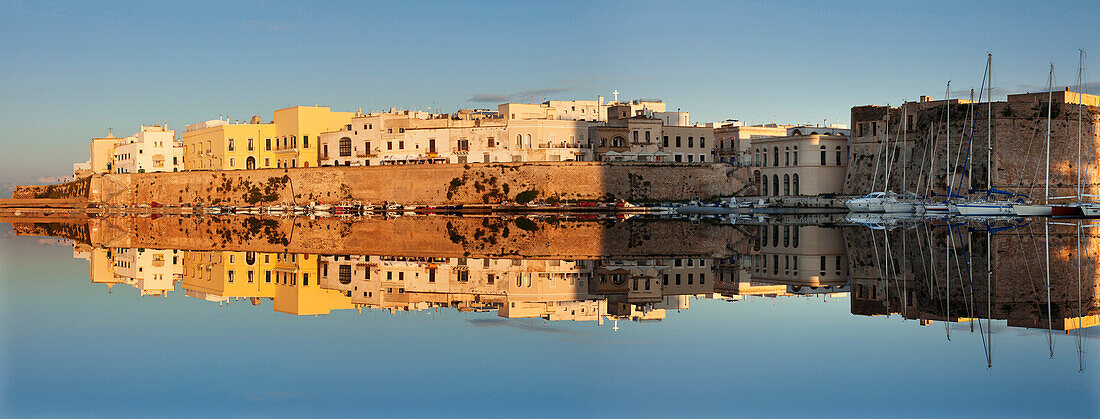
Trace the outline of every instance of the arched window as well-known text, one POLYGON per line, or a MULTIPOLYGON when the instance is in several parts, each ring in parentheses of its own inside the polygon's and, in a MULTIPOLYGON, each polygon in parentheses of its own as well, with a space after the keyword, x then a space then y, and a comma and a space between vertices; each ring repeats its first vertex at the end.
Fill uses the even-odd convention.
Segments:
POLYGON ((790 175, 786 174, 785 174, 783 179, 784 183, 784 195, 788 195, 787 196, 791 195, 791 189, 790 191, 791 183, 790 175))
POLYGON ((790 147, 785 147, 784 153, 784 165, 786 166, 790 166, 791 162, 790 147))
POLYGON ((798 152, 798 146, 794 146, 792 156, 793 154, 793 165, 798 167, 799 163, 798 152))
POLYGON ((339 156, 346 157, 351 156, 351 139, 347 137, 344 137, 339 140, 339 156))
POLYGON ((779 196, 779 179, 778 175, 773 175, 773 193, 775 196, 779 196))
MULTIPOLYGON (((799 237, 800 227, 798 226, 793 226, 792 229, 793 229, 792 240, 793 247, 796 248, 799 246, 799 237)), ((795 269, 797 269, 797 260, 796 258, 795 269)))
POLYGON ((532 148, 532 144, 533 144, 532 140, 532 136, 531 134, 527 134, 526 138, 526 142, 525 147, 528 148, 532 148))
POLYGON ((779 158, 779 150, 777 146, 773 148, 773 165, 777 167, 779 166, 780 159, 779 158))
POLYGON ((522 134, 517 134, 516 144, 515 144, 517 148, 522 148, 523 143, 522 142, 522 134))
POLYGON ((763 176, 761 183, 761 195, 764 196, 768 196, 768 181, 767 176, 763 176))
POLYGON ((798 129, 796 129, 792 131, 792 136, 797 136, 802 135, 800 130, 798 129))
POLYGON ((792 178, 793 190, 793 195, 800 195, 799 184, 799 178, 798 174, 793 174, 792 178))
POLYGON ((783 237, 783 247, 786 247, 785 248, 790 246, 790 242, 791 226, 784 226, 783 237))
POLYGON ((843 165, 842 150, 840 146, 837 146, 835 151, 836 157, 836 165, 840 166, 843 165))
POLYGON ((820 164, 823 166, 827 165, 826 150, 826 148, 823 144, 820 148, 820 164))

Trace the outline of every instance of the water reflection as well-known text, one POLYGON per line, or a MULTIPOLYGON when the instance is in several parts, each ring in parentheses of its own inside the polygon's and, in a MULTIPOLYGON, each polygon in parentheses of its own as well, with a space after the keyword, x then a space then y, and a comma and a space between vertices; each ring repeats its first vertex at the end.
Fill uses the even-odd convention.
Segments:
MULTIPOLYGON (((174 293, 220 305, 242 302, 297 316, 319 316, 342 310, 402 312, 444 310, 491 312, 502 318, 540 318, 550 322, 571 321, 616 327, 618 321, 657 322, 674 312, 689 309, 694 299, 736 300, 779 297, 847 300, 853 316, 900 316, 927 327, 942 322, 944 340, 959 329, 979 335, 988 366, 995 362, 996 321, 1004 321, 1008 327, 1042 329, 1053 358, 1060 334, 1071 333, 1082 371, 1088 328, 1100 324, 1100 274, 1097 270, 1097 228, 1079 224, 994 219, 967 223, 939 220, 890 224, 846 225, 794 218, 737 220, 640 220, 582 225, 546 220, 528 220, 527 236, 509 241, 502 237, 491 247, 454 236, 463 234, 484 241, 492 229, 477 226, 495 226, 502 231, 509 225, 508 220, 452 218, 442 231, 422 226, 389 231, 374 225, 370 242, 339 240, 361 226, 320 227, 337 236, 320 245, 336 252, 287 252, 251 250, 255 237, 227 237, 224 223, 208 231, 176 219, 181 235, 165 241, 190 245, 195 241, 207 243, 205 249, 157 249, 146 247, 108 247, 104 243, 142 242, 150 226, 108 232, 100 220, 59 223, 15 223, 18 234, 74 238, 74 256, 89 261, 91 282, 110 291, 117 285, 133 286, 141 297, 165 298, 174 293), (584 251, 574 257, 560 257, 553 240, 560 235, 597 233, 619 237, 596 247, 563 246, 584 251), (365 247, 387 250, 390 254, 364 254, 344 252, 365 247), (401 255, 402 240, 417 242, 415 250, 401 255), (671 256, 658 253, 660 245, 670 246, 671 256), (527 246, 538 238, 549 242, 527 246), (664 236, 649 237, 656 230, 664 236)), ((275 246, 310 246, 289 239, 275 246)), ((268 225, 276 234, 284 226, 268 225)), ((312 234, 298 230, 299 237, 312 234)))

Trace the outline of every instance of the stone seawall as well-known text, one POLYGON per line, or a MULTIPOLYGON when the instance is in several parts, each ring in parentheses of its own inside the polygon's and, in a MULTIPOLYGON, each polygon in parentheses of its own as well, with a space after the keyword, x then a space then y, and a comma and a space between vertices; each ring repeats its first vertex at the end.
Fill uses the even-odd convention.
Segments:
POLYGON ((607 163, 590 162, 540 162, 536 163, 508 163, 306 168, 99 175, 91 179, 90 200, 113 205, 131 205, 158 202, 163 204, 252 205, 268 205, 276 203, 338 203, 344 201, 380 202, 387 201, 409 204, 491 204, 515 200, 521 192, 538 200, 603 200, 617 198, 632 200, 679 200, 749 194, 753 193, 748 171, 718 164, 607 163))

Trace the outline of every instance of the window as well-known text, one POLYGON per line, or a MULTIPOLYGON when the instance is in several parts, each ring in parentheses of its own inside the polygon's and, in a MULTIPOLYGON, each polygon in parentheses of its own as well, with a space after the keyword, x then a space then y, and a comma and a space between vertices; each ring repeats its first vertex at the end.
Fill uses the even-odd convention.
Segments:
POLYGON ((835 152, 836 165, 839 166, 843 165, 842 160, 843 162, 842 155, 842 151, 840 146, 837 146, 835 152))
MULTIPOLYGON (((309 137, 306 135, 304 135, 303 138, 303 148, 309 148, 309 137)), ((303 282, 305 283, 306 280, 304 278, 303 282)))
POLYGON ((247 151, 254 151, 254 139, 252 138, 248 138, 247 141, 247 151))
POLYGON ((387 141, 387 150, 392 150, 393 148, 393 142, 391 141, 387 141))
POLYGON ((773 157, 774 157, 773 161, 773 165, 778 168, 780 162, 779 155, 779 150, 777 146, 776 146, 774 147, 773 148, 773 157))
POLYGON ((690 148, 694 146, 694 138, 691 136, 689 136, 688 139, 687 146, 690 148))
POLYGON ((820 150, 820 164, 823 166, 827 165, 826 154, 826 147, 821 145, 820 150))
POLYGON ((680 136, 676 136, 675 141, 675 146, 677 147, 681 147, 682 145, 680 136))
POLYGON ((341 284, 350 284, 351 280, 351 265, 341 265, 339 268, 339 277, 338 279, 341 284))
POLYGON ((633 141, 634 143, 638 143, 639 139, 639 132, 638 130, 634 130, 633 133, 633 141))
POLYGON ((705 148, 705 137, 700 137, 699 142, 699 147, 701 148, 705 148))
POLYGON ((799 186, 799 178, 798 174, 793 174, 792 182, 793 184, 793 195, 800 195, 799 186))
POLYGON ((234 140, 235 139, 231 138, 229 139, 228 140, 228 151, 234 151, 235 149, 234 140))
MULTIPOLYGON (((650 143, 651 139, 651 132, 647 130, 646 132, 645 130, 645 141, 646 143, 650 143)), ((648 283, 647 281, 647 285, 648 287, 648 283)))
POLYGON ((266 145, 266 151, 271 151, 272 149, 272 143, 271 138, 267 138, 265 139, 266 145))
POLYGON ((786 166, 790 166, 791 164, 790 158, 791 156, 790 149, 789 147, 785 147, 784 154, 784 165, 786 166))
POLYGON ((402 150, 405 148, 404 141, 402 140, 398 142, 398 147, 401 151, 402 150))
POLYGON ((779 194, 779 179, 778 175, 773 174, 773 194, 776 196, 780 195, 779 194))
POLYGON ((339 155, 342 157, 347 157, 351 156, 351 139, 347 137, 344 137, 339 140, 339 155))
POLYGON ((790 186, 791 186, 790 182, 791 180, 789 175, 785 174, 783 180, 784 178, 784 195, 791 195, 790 186))
POLYGON ((794 146, 792 155, 793 157, 793 163, 794 167, 799 165, 798 150, 798 146, 794 146))
POLYGON ((669 145, 669 137, 667 136, 663 136, 663 145, 664 147, 668 147, 669 145))

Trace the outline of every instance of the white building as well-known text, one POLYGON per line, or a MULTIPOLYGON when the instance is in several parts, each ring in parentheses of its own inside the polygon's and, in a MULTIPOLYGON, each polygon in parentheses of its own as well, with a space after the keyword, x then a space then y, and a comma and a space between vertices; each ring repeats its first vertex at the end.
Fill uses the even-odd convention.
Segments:
POLYGON ((112 152, 112 167, 114 173, 131 173, 164 172, 178 171, 183 168, 182 155, 182 144, 175 141, 174 132, 161 125, 142 125, 139 132, 131 136, 118 139, 112 152))

